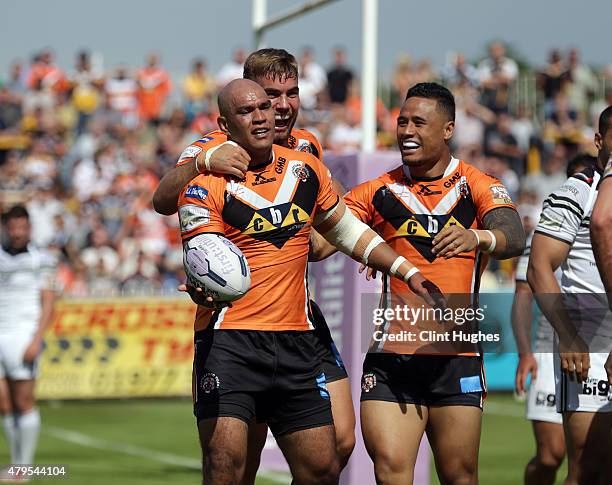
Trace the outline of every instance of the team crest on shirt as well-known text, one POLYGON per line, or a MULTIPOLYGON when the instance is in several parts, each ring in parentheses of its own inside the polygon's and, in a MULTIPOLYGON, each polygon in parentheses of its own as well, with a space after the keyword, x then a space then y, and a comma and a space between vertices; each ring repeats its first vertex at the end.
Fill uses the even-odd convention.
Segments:
POLYGON ((309 175, 307 170, 305 169, 304 165, 297 165, 293 167, 293 175, 298 179, 303 182, 307 180, 309 175))
POLYGON ((208 372, 201 378, 200 383, 201 388, 204 392, 204 393, 208 394, 218 389, 220 385, 220 382, 218 377, 216 374, 208 372))
POLYGON ((375 374, 371 373, 365 373, 367 374, 363 374, 361 387, 363 392, 367 393, 371 391, 376 385, 377 383, 375 374))

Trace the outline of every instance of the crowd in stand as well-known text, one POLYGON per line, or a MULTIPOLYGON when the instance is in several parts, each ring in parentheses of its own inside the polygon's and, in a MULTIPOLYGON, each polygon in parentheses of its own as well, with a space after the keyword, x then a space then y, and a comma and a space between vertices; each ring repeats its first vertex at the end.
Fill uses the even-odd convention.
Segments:
MULTIPOLYGON (((150 54, 141 69, 121 65, 105 72, 98 57, 85 51, 78 53, 72 70, 57 66, 50 50, 38 52, 27 66, 17 60, 0 80, 0 211, 22 202, 28 208, 33 224, 33 239, 37 245, 54 249, 61 258, 60 277, 66 296, 173 293, 182 277, 182 258, 176 217, 161 217, 152 210, 150 198, 162 174, 175 163, 183 148, 204 133, 216 129, 216 93, 227 81, 241 76, 246 52, 236 48, 231 60, 215 73, 209 72, 205 59, 195 59, 186 77, 172 80, 157 54, 150 54)), ((601 110, 612 103, 612 67, 596 71, 581 62, 578 50, 551 50, 547 65, 536 71, 520 65, 507 54, 503 43, 493 43, 483 61, 471 65, 461 53, 450 53, 446 65, 436 69, 428 60, 412 61, 407 55, 399 58, 389 83, 382 83, 377 108, 379 149, 395 149, 395 121, 406 89, 417 82, 439 80, 449 86, 457 98, 457 117, 452 153, 500 178, 515 199, 527 226, 536 223, 542 198, 563 182, 566 162, 580 152, 593 152, 594 123, 601 110)), ((331 67, 324 69, 310 47, 299 51, 301 112, 297 125, 311 130, 320 138, 327 153, 356 151, 361 144, 359 83, 343 48, 333 49, 331 67)), ((510 278, 512 266, 494 268, 497 281, 510 278)))

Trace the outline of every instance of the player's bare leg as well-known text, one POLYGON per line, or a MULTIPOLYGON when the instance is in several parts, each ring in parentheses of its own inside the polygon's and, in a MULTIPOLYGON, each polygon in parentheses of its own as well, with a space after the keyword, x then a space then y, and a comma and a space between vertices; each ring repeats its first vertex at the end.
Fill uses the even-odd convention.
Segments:
POLYGON ((199 435, 203 456, 203 485, 234 485, 240 482, 244 472, 246 456, 248 425, 242 420, 231 417, 221 417, 201 420, 198 424, 199 435))
POLYGON ((336 436, 336 447, 341 469, 345 467, 355 446, 355 414, 351 394, 349 378, 345 378, 327 384, 327 388, 329 392, 330 396, 336 436))
POLYGON ((536 444, 536 454, 529 462, 526 467, 524 479, 526 485, 551 485, 555 483, 556 474, 564 459, 566 453, 564 432, 561 424, 542 421, 532 421, 533 428, 536 444))
POLYGON ((476 485, 478 481, 478 457, 482 418, 482 412, 478 407, 470 406, 430 406, 429 411, 429 421, 427 427, 427 435, 433 452, 436 468, 441 485, 476 485))
POLYGON ((330 485, 337 484, 339 480, 340 466, 336 451, 334 425, 326 425, 285 434, 276 438, 277 442, 283 453, 289 465, 293 478, 293 483, 297 485, 330 485))
POLYGON ((5 437, 10 450, 11 463, 14 463, 18 454, 18 446, 15 429, 15 418, 13 412, 13 408, 8 381, 5 379, 0 379, 0 413, 2 416, 2 421, 5 437))
POLYGON ((370 400, 361 402, 361 426, 365 444, 368 452, 374 463, 376 481, 378 485, 395 484, 412 484, 419 446, 428 420, 428 410, 426 406, 370 400))
POLYGON ((248 436, 247 440, 248 444, 247 449, 246 464, 243 478, 241 484, 244 485, 254 485, 261 458, 261 454, 265 444, 268 432, 268 427, 266 423, 259 423, 253 422, 248 427, 248 436))
POLYGON ((606 464, 607 453, 612 445, 610 434, 612 427, 612 413, 565 412, 563 416, 565 435, 568 453, 568 475, 563 485, 578 485, 598 483, 606 464))
POLYGON ((36 382, 32 379, 24 380, 8 381, 13 409, 13 413, 15 421, 15 432, 17 437, 15 461, 20 464, 33 464, 35 452, 37 446, 40 429, 40 416, 39 411, 35 408, 34 387, 36 382))

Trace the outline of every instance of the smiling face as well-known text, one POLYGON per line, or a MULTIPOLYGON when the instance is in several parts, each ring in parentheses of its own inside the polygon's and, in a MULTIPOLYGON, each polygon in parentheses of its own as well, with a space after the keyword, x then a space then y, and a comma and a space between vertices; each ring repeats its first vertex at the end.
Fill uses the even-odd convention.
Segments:
POLYGON ((298 81, 296 77, 266 76, 255 79, 257 83, 262 86, 268 98, 271 102, 274 113, 274 143, 285 146, 287 145, 288 138, 295 123, 299 112, 300 103, 298 81))
POLYGON ((224 88, 219 98, 219 106, 221 113, 218 122, 221 129, 227 136, 245 149, 254 159, 269 155, 274 139, 274 112, 271 102, 263 89, 255 83, 249 80, 239 79, 231 82, 224 88))
POLYGON ((24 217, 15 217, 8 220, 5 227, 9 245, 13 249, 20 250, 26 247, 30 240, 31 227, 28 219, 24 217))
POLYGON ((454 128, 454 123, 445 112, 438 107, 437 99, 424 98, 415 96, 407 99, 402 108, 397 120, 397 139, 403 163, 412 168, 425 167, 430 167, 449 154, 448 142, 452 136, 454 128))

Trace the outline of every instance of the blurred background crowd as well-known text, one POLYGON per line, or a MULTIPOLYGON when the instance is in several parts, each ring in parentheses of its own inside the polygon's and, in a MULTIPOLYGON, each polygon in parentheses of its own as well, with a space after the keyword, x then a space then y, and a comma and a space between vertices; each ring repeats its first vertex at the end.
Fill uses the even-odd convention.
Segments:
MULTIPOLYGON (((60 282, 67 296, 174 293, 182 277, 182 255, 176 217, 163 217, 154 213, 150 200, 160 178, 175 163, 183 148, 203 134, 217 128, 216 92, 229 81, 242 75, 242 65, 247 53, 238 47, 231 58, 218 72, 209 72, 205 59, 194 59, 186 77, 172 80, 158 54, 148 54, 143 66, 118 66, 105 70, 101 56, 84 51, 77 52, 74 66, 58 66, 50 49, 37 52, 29 62, 15 61, 7 73, 0 73, 0 211, 22 202, 30 210, 35 244, 55 250, 60 260, 60 282)), ((450 87, 457 99, 457 115, 453 154, 500 178, 510 191, 528 228, 536 223, 543 198, 564 181, 566 163, 579 153, 594 153, 593 137, 599 112, 612 103, 612 66, 596 69, 581 62, 579 51, 552 49, 546 66, 529 66, 496 41, 483 58, 470 63, 460 52, 449 52, 445 66, 434 66, 426 59, 416 60, 407 55, 398 58, 392 77, 380 83, 377 116, 379 150, 395 150, 395 120, 408 87, 420 81, 440 81, 450 87)), ((299 51, 301 112, 297 125, 315 132, 327 153, 359 151, 361 106, 358 73, 347 64, 347 52, 342 48, 333 49, 329 63, 317 58, 310 47, 299 51)), ((512 280, 512 264, 504 264, 489 269, 489 285, 502 285, 512 280)))

